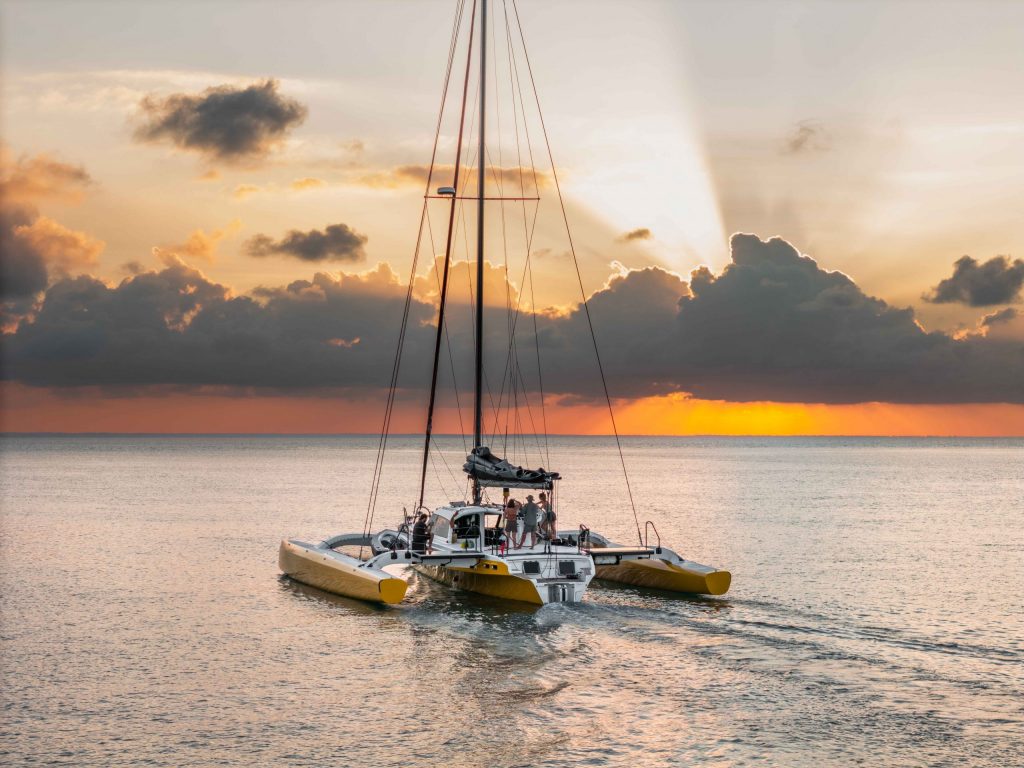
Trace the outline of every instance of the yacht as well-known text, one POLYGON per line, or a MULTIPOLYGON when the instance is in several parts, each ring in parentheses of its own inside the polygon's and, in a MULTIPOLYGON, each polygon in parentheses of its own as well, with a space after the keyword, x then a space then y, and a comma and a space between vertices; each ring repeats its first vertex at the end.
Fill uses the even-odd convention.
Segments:
MULTIPOLYGON (((453 600, 461 590, 528 604, 579 603, 594 579, 691 594, 722 595, 730 588, 730 572, 689 561, 662 544, 652 521, 641 524, 633 500, 585 293, 580 291, 637 532, 636 545, 617 544, 583 524, 571 529, 549 525, 542 536, 523 529, 529 520, 518 521, 517 532, 508 531, 510 494, 527 495, 526 516, 545 511, 529 508, 531 496, 546 494, 546 509, 558 510, 559 472, 523 467, 493 453, 485 441, 484 415, 485 217, 488 202, 505 216, 508 209, 522 208, 526 250, 524 276, 529 273, 533 232, 541 192, 525 113, 531 92, 539 115, 539 102, 515 0, 501 3, 499 21, 488 23, 488 0, 457 0, 435 141, 426 183, 420 228, 363 531, 333 536, 315 544, 287 538, 280 543, 279 568, 292 579, 339 595, 385 604, 398 604, 405 598, 410 568, 453 588, 453 600), (398 383, 418 259, 424 243, 424 221, 430 229, 431 206, 440 206, 447 225, 443 265, 436 268, 439 300, 418 496, 411 515, 403 510, 397 527, 372 530, 398 383), (433 429, 443 351, 449 339, 447 310, 456 231, 468 207, 476 209, 475 299, 472 303, 473 347, 473 441, 463 466, 466 498, 429 508, 425 504, 428 467, 435 444, 433 429), (519 167, 512 171, 491 162, 486 130, 489 63, 498 61, 497 50, 488 55, 488 43, 504 49, 515 130, 519 167), (451 87, 461 84, 454 162, 449 166, 437 163, 442 121, 451 87), (476 125, 476 146, 467 140, 467 115, 476 125), (467 156, 475 150, 476 169, 467 168, 467 156), (475 94, 469 91, 475 74, 475 94), (469 108, 471 97, 479 111, 469 108)), ((506 370, 494 410, 520 408, 518 398, 539 390, 539 408, 543 408, 543 385, 530 387, 518 367, 517 324, 522 318, 521 304, 508 305, 509 348, 506 352, 506 370)), ((551 160, 551 178, 574 262, 576 258, 556 168, 551 160)), ((546 130, 540 117, 547 157, 551 157, 546 130)), ((447 361, 456 368, 449 343, 447 361)), ((536 339, 539 377, 540 342, 536 339)), ((508 447, 508 427, 501 440, 508 447)))

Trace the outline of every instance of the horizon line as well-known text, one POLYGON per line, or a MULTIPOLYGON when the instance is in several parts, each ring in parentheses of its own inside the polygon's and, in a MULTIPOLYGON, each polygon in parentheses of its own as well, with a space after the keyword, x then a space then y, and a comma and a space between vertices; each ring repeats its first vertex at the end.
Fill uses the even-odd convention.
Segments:
MULTIPOLYGON (((380 438, 380 432, 202 432, 117 432, 95 431, 70 432, 56 431, 12 431, 0 430, 0 437, 289 437, 357 437, 380 438)), ((925 435, 903 434, 724 434, 716 433, 686 434, 655 434, 633 433, 619 435, 620 438, 730 438, 741 439, 764 438, 777 439, 788 438, 847 439, 910 439, 1017 440, 1024 439, 1024 434, 1014 435, 977 435, 933 434, 925 435)), ((613 433, 590 434, 575 433, 558 433, 548 435, 549 438, 615 438, 613 433)), ((390 433, 387 437, 408 437, 423 438, 422 433, 390 433)), ((435 438, 458 438, 463 436, 457 433, 434 433, 435 438)), ((514 437, 533 436, 532 433, 516 433, 514 437)))

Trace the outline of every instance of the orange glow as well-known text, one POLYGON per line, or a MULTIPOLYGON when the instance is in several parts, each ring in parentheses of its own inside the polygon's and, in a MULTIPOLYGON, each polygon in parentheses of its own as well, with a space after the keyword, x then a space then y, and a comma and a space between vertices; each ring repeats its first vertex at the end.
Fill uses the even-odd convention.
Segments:
MULTIPOLYGON (((3 432, 256 433, 322 434, 327 433, 377 433, 382 419, 383 397, 343 400, 329 397, 263 396, 231 396, 220 394, 146 394, 134 397, 112 397, 93 391, 75 396, 8 383, 2 386, 3 432)), ((617 404, 615 413, 621 434, 660 435, 753 435, 1024 436, 1024 405, 998 404, 940 405, 909 405, 878 403, 839 405, 761 402, 748 403, 696 400, 679 394, 617 404)), ((551 434, 609 434, 608 410, 600 404, 586 405, 548 405, 547 422, 551 434)), ((424 410, 422 403, 410 402, 398 405, 391 430, 396 433, 419 433, 423 428, 424 410)), ((442 409, 437 415, 435 432, 457 432, 459 423, 453 410, 442 409)))

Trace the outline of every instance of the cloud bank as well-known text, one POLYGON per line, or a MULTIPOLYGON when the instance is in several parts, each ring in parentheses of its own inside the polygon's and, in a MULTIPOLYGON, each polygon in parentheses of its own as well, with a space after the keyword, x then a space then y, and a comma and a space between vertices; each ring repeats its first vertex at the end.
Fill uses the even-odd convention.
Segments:
POLYGON ((135 135, 138 140, 146 142, 169 142, 182 149, 198 152, 212 160, 231 162, 250 161, 262 158, 283 141, 291 129, 302 123, 307 115, 307 107, 279 93, 277 80, 269 79, 243 88, 224 85, 207 89, 199 94, 174 94, 164 98, 148 96, 140 104, 142 124, 137 127, 135 135))
MULTIPOLYGON (((882 402, 911 403, 1024 402, 1024 340, 975 334, 961 338, 922 330, 910 309, 898 309, 866 294, 845 274, 825 270, 781 239, 762 241, 751 234, 732 237, 732 262, 718 275, 703 267, 686 279, 656 267, 619 273, 589 299, 612 395, 625 398, 685 391, 703 399, 833 403, 882 402)), ((207 385, 297 393, 333 388, 378 390, 387 383, 406 288, 386 264, 362 275, 325 275, 238 297, 179 260, 162 269, 129 277, 114 287, 88 277, 61 280, 50 287, 35 319, 23 321, 15 334, 6 336, 6 376, 26 384, 49 387, 175 385, 207 385)), ((601 391, 582 305, 562 314, 536 315, 546 392, 576 399, 599 399, 601 391)), ((425 386, 434 331, 435 304, 413 298, 406 347, 405 384, 413 390, 425 386)), ((488 307, 485 322, 492 384, 501 380, 507 322, 503 307, 488 307)), ((456 370, 467 371, 471 333, 468 324, 450 327, 456 370)), ((533 328, 530 316, 519 319, 520 330, 533 328)))

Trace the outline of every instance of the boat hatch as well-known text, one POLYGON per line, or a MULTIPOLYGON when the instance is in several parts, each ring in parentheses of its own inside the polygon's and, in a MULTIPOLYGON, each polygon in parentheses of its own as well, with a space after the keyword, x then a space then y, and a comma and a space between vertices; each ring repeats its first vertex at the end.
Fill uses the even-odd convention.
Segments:
POLYGON ((575 561, 569 560, 559 561, 559 573, 563 576, 574 576, 576 573, 576 566, 575 561))
POLYGON ((541 572, 540 563, 537 561, 525 561, 523 564, 523 574, 539 575, 541 572))

